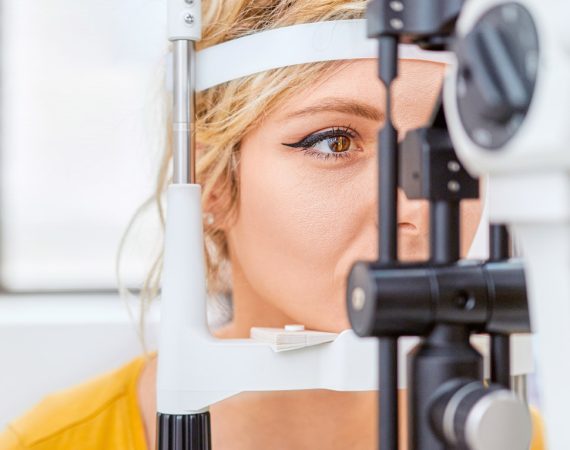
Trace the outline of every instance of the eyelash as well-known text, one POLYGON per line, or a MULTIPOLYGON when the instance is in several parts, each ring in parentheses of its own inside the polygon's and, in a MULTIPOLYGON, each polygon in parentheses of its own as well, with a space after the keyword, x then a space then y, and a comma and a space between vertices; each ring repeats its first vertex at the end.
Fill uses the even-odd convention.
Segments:
POLYGON ((353 139, 357 138, 357 134, 348 125, 343 127, 337 127, 327 130, 310 134, 299 141, 291 144, 283 143, 283 145, 294 148, 297 148, 304 152, 305 155, 318 159, 325 160, 332 158, 337 159, 343 159, 352 157, 353 150, 349 150, 337 153, 325 153, 312 149, 318 144, 329 139, 339 137, 348 137, 349 139, 353 139))

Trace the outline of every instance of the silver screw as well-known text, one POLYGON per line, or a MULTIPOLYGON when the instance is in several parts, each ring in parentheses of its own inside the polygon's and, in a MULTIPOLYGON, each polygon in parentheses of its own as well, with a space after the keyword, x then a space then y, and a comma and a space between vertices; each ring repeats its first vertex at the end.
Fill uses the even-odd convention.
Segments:
POLYGON ((404 4, 400 1, 391 1, 390 3, 390 7, 393 11, 398 12, 400 12, 404 10, 404 4))
POLYGON ((390 21, 390 26, 394 29, 398 29, 398 30, 403 28, 404 24, 402 20, 398 18, 392 18, 390 21))
POLYGON ((190 6, 194 4, 194 0, 185 0, 185 3, 190 6))
POLYGON ((507 22, 512 23, 517 21, 518 20, 519 12, 518 7, 514 5, 504 5, 501 10, 502 18, 507 22))
POLYGON ((353 290, 351 299, 353 308, 358 311, 362 310, 363 309, 366 302, 366 297, 365 293, 363 289, 359 287, 358 287, 353 290))
POLYGON ((193 25, 194 21, 195 20, 193 15, 189 13, 187 13, 184 17, 184 21, 189 25, 193 25))
POLYGON ((474 140, 480 145, 485 146, 490 146, 492 143, 492 137, 491 133, 487 130, 482 128, 477 128, 479 129, 474 130, 473 135, 474 140))
POLYGON ((460 189, 460 183, 454 180, 450 180, 452 181, 449 181, 447 186, 449 191, 457 193, 460 189))
POLYGON ((447 166, 449 171, 456 173, 460 171, 461 167, 459 163, 457 161, 453 160, 452 160, 448 162, 447 166))

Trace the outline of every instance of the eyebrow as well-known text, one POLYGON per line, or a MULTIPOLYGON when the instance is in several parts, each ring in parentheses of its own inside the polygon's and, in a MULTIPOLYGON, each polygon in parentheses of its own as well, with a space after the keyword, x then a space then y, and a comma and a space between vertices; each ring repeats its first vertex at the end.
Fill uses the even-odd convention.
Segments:
POLYGON ((333 98, 326 98, 317 105, 314 105, 292 112, 285 117, 288 119, 310 115, 318 113, 329 112, 333 111, 358 116, 375 121, 380 121, 384 120, 384 114, 380 110, 373 106, 356 100, 331 97, 333 98))

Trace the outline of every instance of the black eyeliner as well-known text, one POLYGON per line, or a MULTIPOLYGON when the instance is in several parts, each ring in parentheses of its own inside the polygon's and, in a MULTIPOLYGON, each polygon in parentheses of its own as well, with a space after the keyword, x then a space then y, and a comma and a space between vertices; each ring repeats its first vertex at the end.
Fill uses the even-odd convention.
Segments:
POLYGON ((345 136, 349 136, 350 138, 354 138, 355 136, 353 132, 346 128, 342 129, 338 128, 333 129, 322 132, 309 135, 299 141, 295 143, 282 143, 282 145, 294 148, 308 148, 312 147, 316 144, 326 139, 345 136))

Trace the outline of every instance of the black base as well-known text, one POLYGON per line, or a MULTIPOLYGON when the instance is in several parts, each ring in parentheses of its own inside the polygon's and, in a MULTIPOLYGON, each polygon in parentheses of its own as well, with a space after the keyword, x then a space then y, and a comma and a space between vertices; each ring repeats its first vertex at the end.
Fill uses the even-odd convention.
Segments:
POLYGON ((204 413, 187 415, 174 415, 159 413, 157 415, 157 435, 156 450, 211 450, 211 438, 210 415, 209 411, 204 413))

